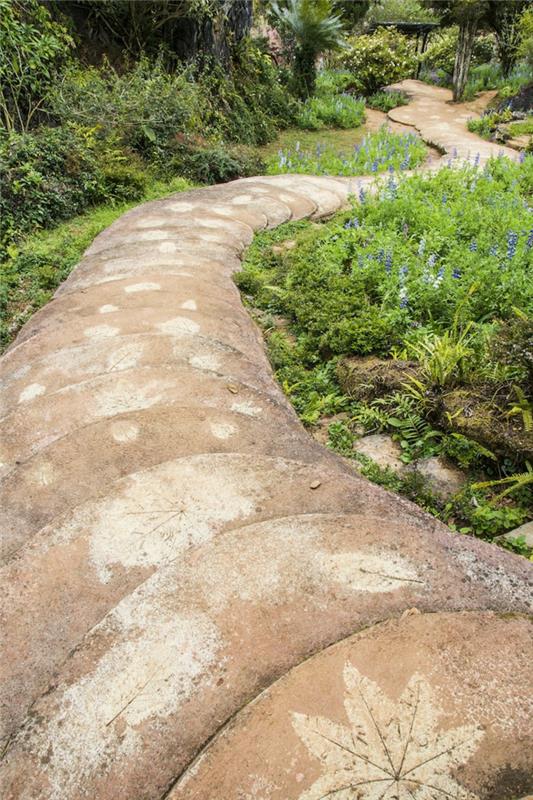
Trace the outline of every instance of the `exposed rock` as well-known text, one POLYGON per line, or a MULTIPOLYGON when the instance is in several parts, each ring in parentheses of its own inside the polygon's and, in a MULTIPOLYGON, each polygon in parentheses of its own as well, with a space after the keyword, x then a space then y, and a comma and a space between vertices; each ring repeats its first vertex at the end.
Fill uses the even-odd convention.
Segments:
POLYGON ((504 534, 501 538, 509 540, 514 540, 523 537, 526 545, 529 547, 533 548, 533 521, 530 521, 504 534))
POLYGON ((281 254, 287 251, 295 248, 297 243, 295 239, 289 239, 284 241, 277 245, 273 245, 271 249, 273 253, 277 254, 281 254))
POLYGON ((514 97, 504 99, 500 105, 498 110, 505 110, 529 112, 533 106, 533 82, 530 82, 521 88, 514 97))
POLYGON ((400 458, 402 451, 400 445, 392 439, 389 435, 383 434, 374 434, 363 437, 354 443, 354 450, 370 458, 382 468, 390 468, 397 472, 404 470, 406 465, 400 458))
POLYGON ((467 481, 466 477, 463 472, 441 457, 430 457, 418 461, 415 467, 416 471, 424 477, 434 493, 445 499, 457 493, 467 481))
POLYGON ((337 376, 342 390, 351 397, 357 400, 365 400, 401 389, 404 383, 411 377, 417 377, 419 370, 418 365, 413 361, 389 359, 385 360, 370 356, 372 357, 350 357, 341 359, 337 368, 337 376))

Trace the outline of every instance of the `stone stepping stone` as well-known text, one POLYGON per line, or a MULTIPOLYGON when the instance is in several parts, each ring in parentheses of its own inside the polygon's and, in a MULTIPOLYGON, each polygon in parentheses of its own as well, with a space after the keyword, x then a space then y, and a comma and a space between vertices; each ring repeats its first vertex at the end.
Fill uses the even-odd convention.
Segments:
MULTIPOLYGON (((194 234, 192 238, 208 236, 207 241, 212 241, 229 245, 240 251, 253 240, 254 228, 248 224, 230 217, 211 212, 205 208, 194 212, 194 234)), ((177 215, 171 218, 148 214, 136 222, 133 230, 129 231, 128 242, 150 245, 156 249, 166 242, 177 242, 191 238, 191 211, 185 216, 181 217, 177 215)), ((114 233, 109 233, 104 237, 98 238, 85 250, 85 255, 99 255, 110 249, 124 246, 123 231, 118 230, 114 233)), ((164 248, 162 252, 167 252, 164 248)))
MULTIPOLYGON (((51 326, 43 332, 30 337, 10 350, 0 371, 0 375, 9 377, 13 370, 23 369, 24 365, 68 347, 80 346, 93 343, 102 343, 136 334, 161 334, 177 338, 190 339, 196 337, 228 346, 240 351, 249 358, 264 357, 264 350, 258 330, 250 324, 244 309, 217 301, 216 297, 195 311, 170 304, 165 308, 147 306, 143 308, 121 309, 104 314, 98 313, 92 316, 73 317, 68 323, 60 327, 51 326)), ((31 399, 31 392, 28 388, 27 399, 31 399)))
POLYGON ((64 294, 70 294, 90 287, 107 283, 129 279, 133 282, 143 282, 145 275, 156 273, 162 276, 174 276, 186 278, 197 277, 199 281, 212 281, 213 286, 224 286, 224 274, 233 274, 241 269, 241 262, 238 258, 225 262, 215 259, 207 260, 189 255, 166 260, 146 256, 146 263, 138 259, 118 259, 112 265, 106 264, 105 269, 95 265, 94 276, 89 268, 77 268, 71 275, 57 290, 54 297, 58 297, 64 294))
MULTIPOLYGON (((281 440, 258 431, 256 419, 239 413, 212 408, 178 406, 164 408, 156 407, 120 415, 88 425, 56 440, 40 453, 14 469, 0 485, 0 562, 13 556, 38 530, 82 503, 106 492, 115 481, 132 473, 168 461, 200 453, 237 453, 257 455, 259 449, 262 455, 292 459, 306 463, 335 465, 336 469, 344 465, 336 455, 316 445, 312 438, 302 438, 299 422, 286 427, 281 440)), ((354 483, 350 491, 356 493, 361 504, 361 484, 354 483)))
POLYGON ((13 351, 12 365, 22 364, 7 374, 0 384, 0 407, 5 415, 37 397, 47 395, 69 386, 74 386, 90 378, 107 374, 115 374, 136 368, 187 364, 200 371, 226 377, 229 388, 236 395, 237 389, 232 389, 234 383, 242 382, 279 399, 284 398, 282 391, 273 381, 269 370, 258 370, 256 362, 251 360, 238 350, 216 340, 200 336, 174 336, 162 333, 141 333, 110 337, 84 344, 61 348, 27 363, 24 352, 13 351))
POLYGON ((504 618, 488 613, 413 615, 371 628, 334 646, 293 669, 235 717, 214 739, 165 796, 170 800, 209 800, 215 786, 217 800, 238 800, 245 797, 267 797, 271 800, 317 800, 324 797, 355 798, 444 798, 515 797, 530 784, 533 759, 519 744, 533 737, 533 728, 527 678, 533 679, 530 649, 522 645, 531 642, 533 627, 526 617, 504 618), (495 682, 493 668, 505 651, 505 680, 495 682))
MULTIPOLYGON (((273 517, 289 517, 304 507, 311 514, 316 512, 361 511, 366 490, 365 484, 324 465, 306 464, 276 458, 230 453, 209 453, 177 459, 131 475, 109 486, 106 495, 83 504, 39 531, 1 570, 2 597, 0 603, 6 652, 13 655, 6 660, 1 698, 4 708, 10 707, 14 725, 21 719, 30 704, 47 686, 55 669, 105 613, 162 567, 181 562, 186 552, 234 529, 273 517), (26 586, 23 594, 16 587, 26 586), (321 487, 311 488, 317 480, 321 487)), ((375 502, 386 514, 387 500, 385 493, 375 502)))
POLYGON ((450 155, 460 160, 474 161, 478 155, 479 164, 483 164, 490 159, 504 155, 515 161, 519 155, 512 148, 506 147, 484 140, 477 135, 468 131, 467 126, 468 118, 479 115, 466 103, 450 105, 452 95, 449 90, 436 87, 426 87, 418 80, 405 80, 392 87, 408 93, 410 100, 409 104, 391 110, 388 115, 391 120, 415 127, 423 140, 445 153, 440 164, 447 162, 450 155))
POLYGON ((287 404, 242 383, 229 383, 227 378, 213 373, 208 374, 189 363, 185 365, 167 365, 163 367, 137 367, 117 373, 108 373, 65 388, 53 393, 36 396, 0 421, 0 478, 7 474, 15 465, 23 463, 59 439, 95 422, 131 412, 157 406, 164 408, 176 404, 197 407, 199 412, 206 406, 232 411, 247 417, 264 418, 270 427, 284 426, 295 422, 294 412, 289 412, 287 404))
MULTIPOLYGON (((470 581, 459 559, 450 558, 445 534, 428 540, 425 527, 405 518, 385 527, 379 516, 290 515, 237 529, 192 548, 183 558, 164 562, 156 573, 146 573, 133 592, 118 591, 115 584, 126 576, 118 570, 102 584, 96 581, 92 591, 108 591, 115 607, 89 631, 85 639, 62 664, 52 690, 33 705, 31 719, 14 738, 1 780, 10 788, 11 775, 22 782, 27 797, 44 783, 44 798, 53 796, 54 787, 61 786, 65 800, 79 796, 79 776, 84 775, 84 791, 97 797, 133 799, 160 794, 213 734, 250 700, 312 654, 345 637, 355 628, 362 629, 414 607, 424 611, 459 610, 505 604, 517 598, 499 596, 499 591, 470 581)), ((416 636, 401 652, 402 671, 421 663, 425 637, 416 636)), ((28 665, 38 629, 34 621, 29 639, 20 625, 14 629, 28 665)), ((398 678, 393 645, 380 648, 385 659, 368 659, 368 666, 379 664, 398 678)), ((42 646, 36 649, 41 662, 33 667, 24 687, 46 669, 42 659, 51 656, 42 646)), ((80 614, 69 614, 64 607, 63 617, 81 633, 80 614)), ((459 537, 457 553, 470 550, 475 543, 459 537)), ((117 559, 136 556, 114 544, 117 559)), ((485 713, 493 717, 492 700, 486 696, 485 713)), ((87 603, 82 604, 81 615, 88 629, 87 603)), ((113 517, 95 517, 100 529, 113 517)), ((15 597, 7 607, 16 619, 15 597)), ((524 652, 516 641, 511 653, 524 652)), ((70 575, 77 574, 69 554, 70 575)), ((493 634, 490 647, 500 651, 493 634)), ((447 689, 458 695, 456 681, 447 689)), ((461 633, 457 642, 473 641, 461 633)), ((269 502, 280 508, 278 496, 269 502)), ((7 695, 21 694, 18 686, 7 695)))
MULTIPOLYGON (((310 216, 317 217, 331 214, 340 209, 345 203, 349 194, 346 186, 342 183, 333 179, 314 179, 310 176, 297 175, 268 176, 269 185, 277 188, 281 198, 285 198, 288 191, 292 190, 306 196, 311 197, 317 208, 310 216)), ((243 184, 254 179, 242 179, 243 184)))
POLYGON ((208 308, 209 313, 216 315, 219 303, 222 307, 219 313, 227 315, 230 311, 225 307, 228 303, 234 305, 237 316, 245 316, 237 287, 233 284, 222 284, 214 297, 212 282, 193 276, 181 276, 152 273, 144 276, 145 280, 137 281, 129 279, 94 285, 78 291, 60 295, 34 314, 17 336, 17 345, 34 335, 50 328, 62 327, 72 319, 82 319, 88 316, 100 317, 103 324, 109 319, 109 315, 118 312, 132 310, 143 313, 147 309, 161 309, 163 314, 166 308, 178 309, 185 312, 194 319, 194 313, 208 308))

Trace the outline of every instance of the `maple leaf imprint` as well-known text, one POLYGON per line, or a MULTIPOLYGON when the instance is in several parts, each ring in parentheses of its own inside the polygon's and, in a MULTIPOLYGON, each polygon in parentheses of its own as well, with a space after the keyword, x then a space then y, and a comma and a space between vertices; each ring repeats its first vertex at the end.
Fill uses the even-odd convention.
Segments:
POLYGON ((319 759, 325 769, 321 777, 298 800, 439 800, 480 800, 475 795, 461 787, 451 775, 452 769, 466 762, 478 747, 485 732, 474 725, 465 725, 443 732, 437 730, 437 722, 442 713, 425 678, 417 673, 412 676, 396 703, 386 696, 377 684, 361 674, 352 664, 346 663, 343 674, 346 688, 344 704, 351 728, 322 717, 293 713, 292 720, 295 730, 312 755, 319 759))

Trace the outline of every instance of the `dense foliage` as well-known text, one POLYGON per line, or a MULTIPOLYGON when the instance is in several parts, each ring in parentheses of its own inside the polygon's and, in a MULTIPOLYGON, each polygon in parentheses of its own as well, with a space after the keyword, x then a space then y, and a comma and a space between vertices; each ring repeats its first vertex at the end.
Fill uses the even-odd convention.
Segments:
POLYGON ((278 130, 296 119, 299 104, 289 96, 271 59, 252 43, 244 41, 235 50, 232 68, 227 72, 214 63, 167 72, 162 60, 149 61, 143 58, 126 71, 119 72, 106 62, 100 67, 69 66, 46 96, 47 119, 55 125, 24 133, 14 131, 0 138, 0 178, 5 188, 1 201, 2 216, 0 246, 4 248, 21 234, 35 227, 45 227, 76 214, 89 205, 107 200, 114 201, 137 198, 152 175, 167 179, 176 174, 207 183, 223 181, 262 171, 262 165, 256 156, 237 144, 252 145, 265 142, 274 137, 278 130))
POLYGON ((54 83, 56 74, 64 63, 73 42, 64 26, 53 21, 47 9, 36 0, 0 0, 0 116, 2 124, 8 131, 17 130, 26 131, 35 120, 41 107, 54 83))
POLYGON ((350 47, 342 56, 342 66, 351 72, 360 91, 366 95, 372 95, 387 85, 411 76, 415 65, 415 59, 407 38, 396 32, 388 29, 378 29, 375 33, 368 35, 361 35, 350 40, 350 47))
POLYGON ((42 128, 32 134, 11 133, 0 140, 0 173, 3 189, 0 198, 0 214, 2 221, 2 244, 6 244, 20 234, 38 227, 47 227, 60 220, 69 218, 93 204, 105 201, 121 201, 127 199, 136 199, 142 195, 147 179, 137 163, 108 142, 99 143, 91 129, 66 125, 58 128, 42 128))
MULTIPOLYGON (((418 501, 445 519, 482 535, 494 535, 527 519, 527 461, 533 454, 532 412, 533 360, 533 231, 531 217, 533 158, 527 156, 521 164, 498 158, 484 167, 447 167, 433 175, 386 179, 374 197, 360 189, 353 211, 322 225, 298 223, 287 230, 265 235, 250 250, 243 273, 237 277, 242 291, 265 316, 271 356, 278 376, 303 420, 312 426, 325 417, 343 412, 342 421, 333 421, 329 432, 332 445, 349 455, 358 430, 391 432, 402 445, 406 462, 441 452, 473 472, 469 489, 446 505, 418 487, 418 501), (385 377, 375 392, 362 371, 349 393, 339 376, 346 355, 364 367, 369 356, 394 374, 394 355, 399 360, 400 378, 385 377), (483 480, 505 482, 484 488, 475 488, 483 480), (285 320, 277 329, 276 319, 285 320)), ((413 481, 390 476, 389 486, 412 496, 413 481)), ((369 477, 377 478, 376 468, 367 464, 369 477)))
POLYGON ((380 110, 386 113, 392 109, 400 106, 405 105, 409 102, 408 96, 404 92, 396 90, 385 91, 377 92, 366 99, 367 106, 373 109, 380 110))

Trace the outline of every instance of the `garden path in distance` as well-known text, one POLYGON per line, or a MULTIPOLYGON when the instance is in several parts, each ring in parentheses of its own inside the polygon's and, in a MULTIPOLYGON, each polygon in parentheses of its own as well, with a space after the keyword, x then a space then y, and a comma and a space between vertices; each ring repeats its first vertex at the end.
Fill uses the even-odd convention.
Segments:
MULTIPOLYGON (((355 189, 374 180, 285 175, 244 179, 156 200, 128 212, 97 237, 53 300, 29 321, 1 360, 2 622, 3 647, 1 796, 6 800, 345 800, 516 799, 533 790, 531 682, 531 565, 525 560, 471 537, 459 536, 409 502, 355 475, 345 462, 311 439, 273 378, 260 335, 243 307, 232 277, 255 231, 306 217, 320 219, 346 206, 355 189)), ((448 106, 449 91, 406 80, 412 103, 390 113, 447 153, 488 159, 503 150, 466 132, 466 109, 448 106)))

